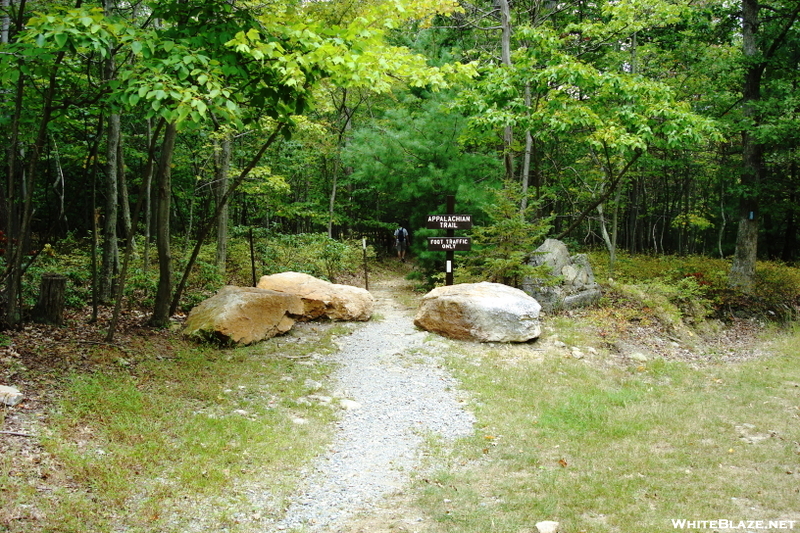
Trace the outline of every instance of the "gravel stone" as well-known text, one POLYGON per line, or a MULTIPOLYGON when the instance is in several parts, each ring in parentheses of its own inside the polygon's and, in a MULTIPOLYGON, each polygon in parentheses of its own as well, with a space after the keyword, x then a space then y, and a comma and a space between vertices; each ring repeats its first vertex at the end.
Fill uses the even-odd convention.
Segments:
POLYGON ((371 510, 384 496, 399 492, 408 481, 410 472, 420 466, 424 437, 435 433, 446 441, 471 434, 475 418, 457 398, 457 381, 443 368, 440 347, 433 349, 424 342, 428 334, 414 328, 412 311, 397 303, 384 289, 373 290, 382 320, 374 320, 359 327, 348 337, 340 338, 341 350, 328 357, 337 363, 334 397, 341 398, 340 405, 351 401, 360 407, 342 410, 335 437, 327 453, 317 459, 284 516, 270 531, 283 531, 300 528, 307 532, 333 531, 350 517, 371 510))

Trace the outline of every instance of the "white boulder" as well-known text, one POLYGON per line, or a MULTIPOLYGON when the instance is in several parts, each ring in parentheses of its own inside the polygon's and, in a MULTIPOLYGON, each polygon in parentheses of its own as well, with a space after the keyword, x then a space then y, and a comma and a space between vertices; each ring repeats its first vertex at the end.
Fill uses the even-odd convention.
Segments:
POLYGON ((23 399, 23 394, 16 388, 10 386, 0 385, 0 404, 8 406, 14 406, 20 403, 23 399))
POLYGON ((416 326, 451 338, 484 342, 525 342, 538 337, 541 332, 539 317, 541 307, 535 299, 518 289, 496 283, 483 282, 470 284, 460 284, 435 288, 424 296, 414 320, 416 326))

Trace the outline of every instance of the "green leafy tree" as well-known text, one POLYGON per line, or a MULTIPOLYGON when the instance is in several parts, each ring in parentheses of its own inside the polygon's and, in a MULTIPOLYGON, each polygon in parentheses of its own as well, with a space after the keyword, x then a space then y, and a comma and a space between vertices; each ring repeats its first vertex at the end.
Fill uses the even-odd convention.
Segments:
POLYGON ((461 208, 471 211, 481 204, 485 196, 484 185, 499 184, 502 173, 492 155, 465 146, 459 142, 466 121, 460 114, 445 112, 438 97, 408 97, 404 108, 387 110, 381 119, 370 125, 356 130, 343 156, 346 165, 352 167, 352 173, 348 179, 352 189, 351 197, 363 209, 355 214, 361 222, 370 220, 377 224, 383 223, 387 228, 399 222, 407 223, 413 235, 412 245, 420 252, 425 234, 425 216, 442 211, 446 196, 454 195, 461 208))
POLYGON ((515 182, 507 182, 504 187, 490 190, 490 200, 481 206, 485 216, 485 222, 473 228, 470 232, 472 239, 472 249, 469 254, 465 254, 463 268, 456 270, 456 279, 460 282, 489 281, 518 287, 526 277, 534 276, 544 278, 540 267, 533 267, 527 264, 530 255, 544 240, 551 227, 552 220, 548 218, 537 218, 534 214, 538 206, 536 201, 529 202, 525 210, 520 211, 519 207, 522 203, 520 196, 520 189, 515 182))

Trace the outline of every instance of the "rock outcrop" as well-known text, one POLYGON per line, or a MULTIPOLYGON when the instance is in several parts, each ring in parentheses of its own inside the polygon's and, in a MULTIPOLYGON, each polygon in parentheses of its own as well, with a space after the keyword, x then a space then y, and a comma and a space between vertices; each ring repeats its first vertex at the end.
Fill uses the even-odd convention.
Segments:
POLYGON ((285 272, 262 277, 256 287, 298 296, 302 301, 303 309, 302 315, 305 319, 310 320, 322 317, 333 320, 350 321, 364 321, 369 320, 373 313, 375 302, 373 297, 367 290, 357 287, 330 283, 307 274, 294 272, 285 272))
POLYGON ((551 275, 561 278, 556 285, 547 284, 546 280, 531 278, 523 279, 522 290, 537 300, 542 305, 542 310, 548 313, 562 309, 569 309, 587 306, 597 302, 601 296, 600 286, 595 282, 594 275, 587 256, 583 253, 570 256, 566 246, 563 242, 553 239, 547 239, 533 254, 528 264, 535 267, 543 265, 549 267, 551 275))
POLYGON ((263 289, 226 286, 212 297, 202 302, 191 311, 187 319, 184 331, 188 335, 245 345, 260 341, 289 331, 295 322, 295 318, 303 314, 303 303, 297 296, 263 289))
POLYGON ((538 337, 541 332, 539 318, 540 306, 537 301, 522 291, 502 284, 483 282, 471 284, 461 284, 436 288, 423 297, 420 307, 414 320, 416 326, 454 339, 473 340, 481 342, 525 342, 538 337))

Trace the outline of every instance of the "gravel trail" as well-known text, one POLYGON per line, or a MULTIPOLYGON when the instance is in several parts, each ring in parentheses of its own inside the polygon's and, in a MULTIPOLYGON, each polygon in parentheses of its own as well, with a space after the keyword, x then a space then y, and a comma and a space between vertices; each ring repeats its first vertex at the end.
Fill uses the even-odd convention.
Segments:
POLYGON ((340 366, 335 375, 334 395, 344 408, 334 439, 327 452, 316 460, 284 517, 271 531, 301 530, 334 532, 357 513, 369 512, 383 497, 401 490, 408 480, 410 472, 420 464, 423 441, 427 435, 435 434, 445 439, 468 435, 473 431, 474 418, 457 396, 457 383, 443 367, 435 345, 426 344, 427 333, 415 330, 412 311, 394 298, 392 289, 398 282, 389 281, 370 288, 376 299, 375 319, 358 327, 350 336, 341 339, 341 349, 331 357, 340 366))

